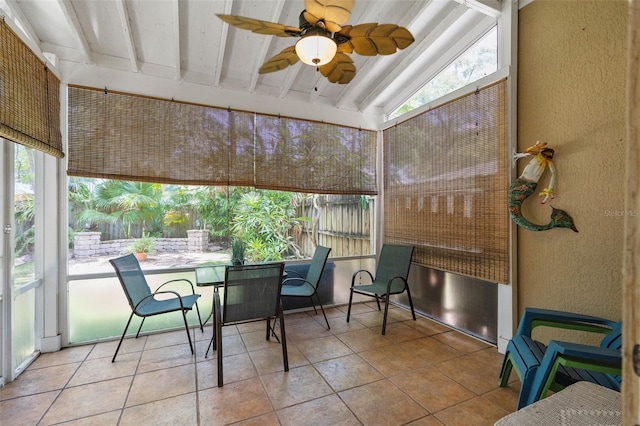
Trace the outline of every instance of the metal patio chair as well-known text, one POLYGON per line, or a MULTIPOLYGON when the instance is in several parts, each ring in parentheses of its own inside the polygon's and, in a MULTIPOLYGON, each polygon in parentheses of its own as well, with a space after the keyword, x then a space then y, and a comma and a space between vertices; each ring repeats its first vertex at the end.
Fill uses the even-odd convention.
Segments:
POLYGON ((283 283, 281 296, 288 297, 309 297, 317 315, 317 310, 313 298, 315 294, 327 325, 328 330, 330 327, 319 296, 317 291, 331 248, 321 246, 317 246, 310 264, 309 269, 305 277, 303 277, 296 272, 291 270, 286 270, 287 276, 283 283), (299 276, 290 276, 294 274, 299 276))
POLYGON ((395 294, 400 294, 406 291, 414 322, 416 318, 409 287, 407 281, 414 247, 410 246, 392 245, 384 244, 379 258, 375 278, 368 270, 361 270, 357 271, 353 274, 350 293, 347 317, 349 323, 353 294, 356 293, 376 298, 378 309, 380 311, 380 299, 384 300, 385 306, 382 328, 382 335, 385 335, 389 301, 389 296, 395 294), (360 274, 367 274, 371 281, 371 284, 361 285, 355 285, 356 280, 360 274))
POLYGON ((214 294, 214 323, 215 328, 212 343, 217 352, 218 387, 223 387, 223 350, 222 327, 224 326, 256 321, 266 320, 266 340, 270 340, 271 330, 270 323, 272 319, 280 321, 280 340, 282 347, 284 371, 289 371, 283 310, 280 296, 281 292, 284 263, 276 263, 249 265, 226 266, 224 287, 214 294))
POLYGON ((164 314, 166 313, 180 311, 182 314, 192 354, 194 353, 193 346, 186 317, 186 312, 191 310, 195 304, 201 331, 203 327, 197 302, 200 295, 195 293, 193 285, 188 279, 176 279, 165 282, 154 292, 151 291, 139 263, 133 253, 109 261, 114 268, 132 310, 112 360, 114 362, 132 319, 134 315, 143 318, 135 337, 138 337, 146 317, 164 314), (191 285, 191 294, 183 296, 176 291, 162 289, 166 284, 185 281, 191 285))

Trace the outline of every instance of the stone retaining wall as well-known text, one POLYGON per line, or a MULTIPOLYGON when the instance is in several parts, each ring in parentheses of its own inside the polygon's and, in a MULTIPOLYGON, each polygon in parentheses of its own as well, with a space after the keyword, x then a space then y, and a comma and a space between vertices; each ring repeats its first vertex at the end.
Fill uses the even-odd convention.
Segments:
MULTIPOLYGON (((127 248, 138 239, 124 239, 105 241, 101 241, 101 232, 76 232, 74 238, 74 257, 81 258, 94 256, 119 254, 128 252, 127 248)), ((155 244, 154 252, 203 252, 207 251, 208 241, 208 230, 189 230, 187 233, 187 238, 154 238, 155 244)))

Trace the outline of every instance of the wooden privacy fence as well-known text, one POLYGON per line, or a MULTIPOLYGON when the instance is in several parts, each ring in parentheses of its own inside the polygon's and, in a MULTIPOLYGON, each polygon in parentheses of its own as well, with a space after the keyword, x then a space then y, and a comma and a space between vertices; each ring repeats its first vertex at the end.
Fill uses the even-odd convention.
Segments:
POLYGON ((294 239, 304 255, 312 256, 316 245, 321 245, 332 248, 331 257, 354 256, 373 253, 372 232, 372 226, 375 208, 375 198, 356 195, 349 196, 341 195, 315 195, 300 203, 297 211, 298 217, 303 217, 309 219, 302 222, 302 230, 294 235, 294 239))

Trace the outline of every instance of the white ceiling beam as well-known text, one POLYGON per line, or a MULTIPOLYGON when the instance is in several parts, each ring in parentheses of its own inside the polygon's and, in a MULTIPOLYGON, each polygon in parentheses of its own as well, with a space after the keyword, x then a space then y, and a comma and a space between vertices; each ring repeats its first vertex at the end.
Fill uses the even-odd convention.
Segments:
POLYGON ((35 44, 40 45, 40 41, 35 32, 29 21, 24 14, 19 4, 16 0, 5 0, 6 5, 10 8, 8 11, 11 16, 10 16, 14 22, 18 23, 22 30, 24 32, 28 39, 32 40, 35 44))
POLYGON ((442 70, 446 69, 459 54, 465 51, 477 41, 478 34, 485 34, 489 29, 495 25, 495 20, 488 15, 471 26, 466 26, 466 34, 456 39, 448 48, 446 54, 440 55, 436 58, 429 60, 427 65, 420 67, 423 72, 418 74, 408 73, 414 77, 404 76, 399 77, 407 82, 402 84, 402 89, 394 91, 394 96, 388 97, 388 93, 381 93, 381 96, 385 98, 385 104, 391 106, 399 106, 424 86, 431 79, 439 74, 442 70))
MULTIPOLYGON (((352 15, 350 21, 359 23, 376 22, 378 19, 379 10, 373 7, 363 8, 363 13, 356 17, 352 15)), ((325 78, 318 82, 315 86, 309 93, 309 102, 314 103, 323 91, 324 88, 330 84, 335 84, 330 82, 325 78)), ((420 2, 415 2, 412 6, 412 11, 413 13, 425 6, 420 2)), ((351 83, 344 86, 345 88, 338 97, 338 102, 345 92, 349 92, 351 85, 351 83)), ((364 65, 372 58, 366 58, 364 65)), ((360 65, 362 70, 367 69, 360 65)), ((358 73, 360 70, 356 70, 358 73)))
POLYGON ((502 5, 500 0, 454 0, 460 3, 473 10, 475 10, 484 14, 491 17, 496 18, 500 16, 502 11, 502 5))
MULTIPOLYGON (((255 59, 256 64, 255 71, 252 73, 250 82, 248 88, 248 92, 251 93, 255 92, 255 88, 259 77, 259 68, 264 62, 270 46, 274 40, 275 36, 264 36, 255 59)), ((286 0, 278 0, 273 2, 271 15, 269 21, 273 22, 277 22, 281 15, 286 0)))
MULTIPOLYGON (((415 3, 412 8, 407 11, 403 18, 402 22, 408 22, 406 28, 411 28, 415 22, 421 23, 432 22, 434 15, 444 15, 442 19, 445 19, 452 10, 463 8, 455 3, 448 4, 437 3, 437 13, 432 6, 433 2, 429 1, 425 3, 415 3)), ((355 99, 365 90, 370 90, 371 81, 365 76, 350 84, 336 99, 336 105, 342 108, 355 99)), ((429 46, 435 39, 431 39, 427 42, 424 41, 431 33, 433 29, 438 27, 438 19, 435 19, 436 24, 430 24, 422 28, 420 34, 414 33, 420 41, 409 47, 407 56, 412 58, 416 57, 415 51, 421 51, 425 46, 429 46)), ((389 61, 382 57, 375 60, 369 60, 362 65, 358 71, 362 75, 369 76, 376 68, 389 61)))
POLYGON ((293 66, 288 66, 287 73, 282 82, 280 87, 279 98, 284 99, 289 91, 293 83, 302 69, 302 66, 298 66, 297 67, 295 63, 293 66))
POLYGON ((76 12, 70 0, 58 0, 58 4, 60 5, 62 12, 70 27, 70 28, 74 35, 79 49, 82 53, 85 59, 85 62, 89 64, 94 64, 91 50, 83 31, 76 12))
MULTIPOLYGON (((229 28, 229 24, 222 22, 222 29, 221 33, 217 59, 213 75, 212 85, 215 87, 219 87, 221 78, 223 65, 227 42, 229 28)), ((225 0, 223 14, 230 14, 232 10, 233 0, 225 0)))
POLYGON ((367 95, 359 104, 359 110, 364 111, 373 103, 383 90, 402 74, 410 65, 413 62, 437 40, 441 35, 445 33, 450 26, 467 12, 468 8, 458 5, 446 15, 446 17, 438 22, 436 26, 422 39, 417 44, 410 53, 394 66, 392 71, 385 73, 384 77, 380 80, 374 89, 369 91, 367 95))
POLYGON ((129 16, 127 8, 124 0, 116 0, 116 6, 121 23, 122 28, 125 33, 125 41, 128 54, 130 60, 131 68, 131 72, 139 72, 139 68, 137 58, 137 54, 133 37, 131 29, 129 16))
POLYGON ((181 78, 181 61, 180 38, 180 21, 179 4, 179 0, 172 0, 172 9, 174 33, 173 44, 174 61, 175 75, 175 79, 179 81, 181 78))
POLYGON ((4 16, 6 23, 35 54, 44 62, 49 63, 49 67, 59 79, 60 78, 59 65, 59 58, 52 50, 45 50, 46 46, 38 37, 30 22, 24 14, 19 4, 14 0, 5 0, 5 4, 8 9, 7 11, 0 6, 0 16, 3 11, 10 16, 4 16))

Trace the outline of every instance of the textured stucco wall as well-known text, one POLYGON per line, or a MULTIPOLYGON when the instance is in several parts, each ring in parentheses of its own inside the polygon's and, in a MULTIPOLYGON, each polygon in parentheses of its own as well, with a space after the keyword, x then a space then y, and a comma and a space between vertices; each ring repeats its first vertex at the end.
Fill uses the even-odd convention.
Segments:
MULTIPOLYGON (((518 227, 518 308, 520 315, 524 307, 531 306, 575 311, 620 320, 622 315, 622 258, 624 213, 624 195, 626 127, 626 97, 627 25, 628 1, 536 0, 519 11, 518 90, 518 152, 538 141, 546 141, 555 151, 554 163, 558 169, 555 197, 551 204, 568 212, 574 218, 579 234, 565 228, 534 233, 518 227)), ((523 213, 540 225, 549 221, 550 207, 540 205, 540 198, 531 197, 524 204, 523 213)), ((548 181, 548 171, 537 189, 541 190, 548 181)), ((519 173, 528 160, 521 159, 519 165, 519 173)), ((550 333, 542 332, 538 337, 547 339, 550 333)), ((578 340, 591 341, 586 335, 578 340)))

